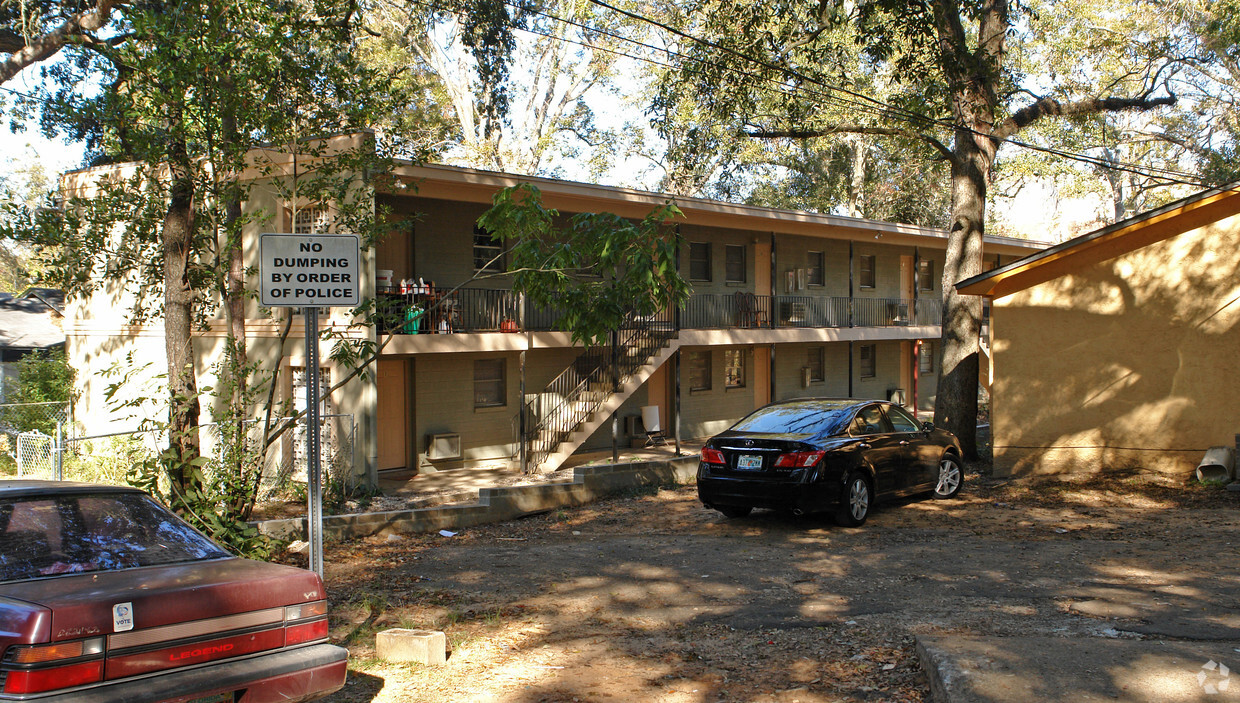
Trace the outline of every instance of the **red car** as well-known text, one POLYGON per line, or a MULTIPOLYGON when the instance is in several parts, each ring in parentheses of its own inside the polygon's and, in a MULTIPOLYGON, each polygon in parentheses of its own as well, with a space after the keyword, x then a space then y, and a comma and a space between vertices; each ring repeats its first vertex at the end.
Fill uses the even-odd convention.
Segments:
POLYGON ((5 700, 100 702, 253 703, 303 701, 326 695, 344 686, 347 666, 347 651, 329 643, 324 584, 314 572, 232 556, 142 492, 127 488, 43 481, 0 481, 0 699, 5 700))

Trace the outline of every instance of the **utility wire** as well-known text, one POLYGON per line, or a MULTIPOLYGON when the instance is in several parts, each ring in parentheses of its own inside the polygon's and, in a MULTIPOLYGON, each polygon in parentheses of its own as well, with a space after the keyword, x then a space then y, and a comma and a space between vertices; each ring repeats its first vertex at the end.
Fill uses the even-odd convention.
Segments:
MULTIPOLYGON (((934 124, 948 130, 964 130, 983 138, 990 139, 1104 168, 1129 172, 1170 182, 1201 187, 1206 184, 1195 175, 1170 169, 1111 163, 1098 158, 1037 145, 1012 138, 1000 139, 948 121, 931 117, 898 107, 861 93, 830 84, 785 66, 780 66, 768 61, 750 56, 706 39, 700 38, 659 21, 612 5, 604 0, 588 0, 593 4, 642 22, 716 51, 726 53, 739 59, 811 84, 818 85, 829 91, 843 93, 872 104, 888 115, 901 117, 912 124, 925 123, 934 124)), ((838 99, 828 93, 820 96, 829 99, 838 99)), ((719 64, 712 64, 720 68, 726 68, 719 64)))
MULTIPOLYGON (((660 28, 698 43, 795 78, 803 83, 792 86, 770 77, 757 75, 717 62, 654 45, 540 10, 532 10, 509 0, 503 0, 509 7, 581 29, 585 32, 602 35, 688 62, 711 67, 749 80, 771 84, 778 91, 790 96, 811 96, 879 118, 893 119, 916 124, 933 124, 947 130, 962 129, 978 136, 1100 168, 1131 173, 1166 183, 1200 187, 1207 185, 1193 174, 1165 168, 1107 161, 1087 154, 1074 153, 1010 138, 999 139, 949 122, 897 107, 857 92, 831 85, 791 69, 750 57, 740 52, 694 36, 652 19, 613 6, 601 0, 590 0, 595 4, 660 28), (823 92, 808 88, 804 83, 819 85, 831 92, 823 92), (863 100, 851 100, 840 97, 835 92, 856 96, 863 100)), ((638 56, 616 49, 533 29, 511 25, 515 30, 627 58, 666 69, 685 68, 646 57, 638 56)), ((450 13, 454 11, 427 0, 413 0, 424 7, 450 13)), ((690 71, 706 77, 704 72, 690 71)))

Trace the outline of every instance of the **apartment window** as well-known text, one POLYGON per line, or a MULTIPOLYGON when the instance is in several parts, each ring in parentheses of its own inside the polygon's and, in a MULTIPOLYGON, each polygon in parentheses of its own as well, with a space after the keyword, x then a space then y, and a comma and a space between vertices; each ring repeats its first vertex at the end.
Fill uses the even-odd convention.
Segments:
POLYGON ((745 386, 745 374, 744 353, 744 349, 730 349, 724 351, 725 369, 725 388, 740 388, 745 386))
POLYGON ((872 378, 876 376, 876 345, 872 344, 860 345, 860 355, 859 372, 861 378, 872 378))
POLYGON ((933 342, 923 341, 920 347, 918 362, 919 366, 919 373, 924 374, 933 374, 935 371, 934 351, 933 342))
POLYGON ((745 258, 746 248, 743 246, 726 245, 725 250, 726 257, 725 262, 725 282, 737 282, 744 283, 746 280, 746 263, 745 258))
POLYGON ((501 407, 506 405, 506 387, 505 376, 506 366, 505 359, 482 359, 474 361, 474 378, 475 408, 501 407))
POLYGON ((934 290, 934 263, 932 260, 920 259, 918 263, 918 267, 919 291, 930 292, 934 290))
POLYGON ((700 281, 707 282, 711 281, 711 245, 707 242, 690 242, 689 247, 689 276, 691 281, 700 281))
POLYGON ((293 234, 318 234, 328 232, 330 225, 329 215, 325 209, 319 208, 300 208, 293 214, 293 234))
POLYGON ((808 253, 808 277, 807 284, 813 286, 820 286, 824 285, 824 253, 812 251, 808 253))
POLYGON ((707 350, 688 353, 689 387, 691 391, 706 391, 711 390, 711 353, 707 350))
POLYGON ((858 280, 860 288, 876 288, 875 280, 876 260, 875 255, 863 255, 859 257, 859 271, 858 280))
POLYGON ((473 248, 474 268, 475 272, 503 273, 507 269, 505 253, 501 243, 495 240, 489 231, 475 224, 473 231, 473 248))
POLYGON ((825 352, 824 347, 818 346, 816 347, 809 347, 807 355, 807 366, 809 370, 809 380, 812 382, 822 382, 825 378, 825 352))

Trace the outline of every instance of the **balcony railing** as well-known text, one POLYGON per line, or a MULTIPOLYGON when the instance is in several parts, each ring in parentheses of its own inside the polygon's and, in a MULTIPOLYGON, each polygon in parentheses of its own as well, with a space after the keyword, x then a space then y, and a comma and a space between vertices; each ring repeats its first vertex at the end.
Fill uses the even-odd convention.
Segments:
MULTIPOLYGON (((905 299, 814 296, 766 296, 740 292, 732 294, 704 294, 690 297, 680 315, 680 329, 819 328, 874 327, 919 325, 936 326, 941 324, 942 304, 938 298, 905 299)), ((463 288, 458 290, 432 293, 381 294, 378 303, 380 333, 423 334, 483 332, 547 331, 557 329, 558 311, 536 307, 526 300, 522 325, 521 297, 513 291, 463 288)))

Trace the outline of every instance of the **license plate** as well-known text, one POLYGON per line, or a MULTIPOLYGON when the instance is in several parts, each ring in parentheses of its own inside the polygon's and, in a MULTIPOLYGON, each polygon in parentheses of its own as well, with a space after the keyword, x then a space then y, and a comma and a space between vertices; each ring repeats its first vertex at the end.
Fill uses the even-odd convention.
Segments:
POLYGON ((737 463, 736 468, 739 470, 760 470, 762 467, 762 457, 753 455, 740 455, 737 459, 737 463))
POLYGON ((191 699, 185 703, 233 703, 235 700, 235 695, 232 691, 203 697, 191 699))

